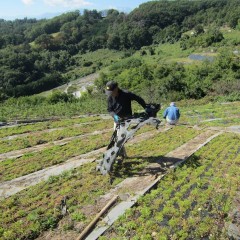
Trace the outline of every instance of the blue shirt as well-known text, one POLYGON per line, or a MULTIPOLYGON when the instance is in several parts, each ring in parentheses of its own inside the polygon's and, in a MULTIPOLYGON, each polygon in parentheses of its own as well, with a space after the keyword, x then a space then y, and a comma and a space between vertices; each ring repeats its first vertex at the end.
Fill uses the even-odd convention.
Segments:
POLYGON ((180 113, 179 109, 175 106, 171 106, 167 108, 164 112, 163 116, 164 118, 168 117, 169 120, 175 120, 180 118, 180 113))

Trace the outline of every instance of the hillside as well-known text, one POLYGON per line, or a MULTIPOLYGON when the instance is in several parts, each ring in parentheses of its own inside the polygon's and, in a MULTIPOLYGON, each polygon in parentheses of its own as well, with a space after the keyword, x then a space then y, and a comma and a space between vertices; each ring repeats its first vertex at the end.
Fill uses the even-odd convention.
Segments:
MULTIPOLYGON (((133 139, 126 144, 128 155, 122 165, 114 164, 111 184, 109 175, 104 176, 96 171, 96 160, 101 159, 102 154, 105 150, 112 132, 112 120, 103 115, 68 118, 29 124, 12 125, 0 128, 0 173, 0 227, 0 239, 6 240, 25 239, 76 239, 99 212, 114 196, 118 195, 118 201, 104 214, 108 214, 98 225, 86 239, 96 239, 99 233, 104 234, 98 239, 204 239, 208 238, 217 239, 237 239, 239 220, 236 216, 236 211, 239 207, 238 197, 240 180, 239 175, 239 134, 240 129, 239 102, 227 104, 216 103, 203 105, 199 102, 193 102, 181 107, 182 115, 178 126, 165 126, 163 121, 158 131, 149 125, 141 129, 133 139), (113 223, 112 227, 108 225, 109 221, 113 223)), ((162 120, 162 110, 157 116, 162 120)))
MULTIPOLYGON (((103 14, 95 10, 87 10, 81 15, 78 10, 47 20, 26 19, 11 21, 0 20, 0 208, 0 240, 75 240, 79 239, 146 240, 239 240, 240 234, 239 200, 240 192, 240 47, 240 0, 205 0, 195 1, 181 0, 177 1, 152 1, 144 3, 127 15, 112 9, 103 14), (128 157, 124 161, 115 161, 109 174, 103 175, 96 169, 108 146, 113 130, 113 121, 107 112, 106 96, 104 90, 106 82, 115 79, 122 88, 126 88, 143 97, 147 103, 161 103, 162 107, 157 116, 161 123, 158 129, 146 124, 125 145, 128 157), (180 122, 175 126, 166 125, 162 113, 171 101, 175 101, 181 112, 180 122)), ((144 109, 134 102, 133 111, 140 114, 144 109)))
MULTIPOLYGON (((82 15, 77 11, 64 14, 49 20, 28 19, 11 21, 0 20, 0 48, 1 60, 0 99, 4 100, 10 97, 16 97, 30 95, 50 89, 95 72, 104 71, 107 66, 114 71, 106 78, 116 77, 123 85, 139 92, 143 90, 148 83, 146 79, 154 79, 154 85, 160 86, 164 85, 161 92, 153 94, 158 98, 166 91, 170 91, 180 99, 187 98, 201 98, 214 91, 218 95, 219 88, 225 88, 226 82, 231 81, 233 86, 229 91, 225 90, 221 94, 228 94, 238 87, 236 80, 238 78, 239 64, 233 52, 239 52, 239 38, 225 38, 224 33, 220 28, 238 31, 239 27, 238 19, 239 13, 239 0, 218 0, 186 1, 152 1, 143 4, 128 14, 122 13, 115 10, 109 10, 105 16, 101 12, 85 10, 82 15), (193 69, 183 69, 180 65, 167 67, 163 64, 165 57, 170 58, 172 53, 167 56, 162 55, 161 51, 155 51, 164 44, 170 44, 169 50, 176 44, 180 46, 180 51, 177 58, 195 51, 217 51, 221 57, 207 69, 204 65, 205 74, 198 74, 202 71, 201 67, 193 69), (144 62, 127 59, 139 50, 139 55, 144 56, 149 53, 155 59, 154 64, 147 65, 143 68, 144 62), (124 71, 124 66, 129 61, 133 61, 130 65, 130 72, 124 71), (122 78, 129 79, 136 76, 130 84, 128 79, 123 82, 122 78), (118 63, 123 66, 120 77, 118 70, 120 71, 118 63), (138 72, 138 67, 145 69, 145 73, 138 72), (170 72, 178 70, 177 77, 170 72), (158 73, 159 71, 167 72, 166 76, 158 73), (192 82, 199 82, 196 86, 192 88, 192 82), (184 79, 179 81, 178 76, 184 79)), ((104 80, 100 80, 100 86, 104 80)))

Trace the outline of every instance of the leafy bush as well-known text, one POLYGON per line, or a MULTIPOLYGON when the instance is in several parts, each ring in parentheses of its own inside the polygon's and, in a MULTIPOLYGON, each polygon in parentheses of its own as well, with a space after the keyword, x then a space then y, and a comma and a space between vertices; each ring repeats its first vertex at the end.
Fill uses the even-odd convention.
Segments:
POLYGON ((204 32, 200 34, 195 34, 191 36, 184 35, 181 39, 181 46, 183 50, 188 49, 192 47, 208 47, 216 43, 220 42, 224 39, 223 35, 218 28, 212 28, 205 32, 204 32))
POLYGON ((138 67, 142 65, 142 64, 141 60, 136 58, 131 57, 125 60, 120 61, 111 65, 110 68, 111 71, 117 70, 117 71, 126 69, 138 67))
POLYGON ((220 95, 215 97, 216 102, 217 101, 224 102, 229 102, 240 101, 240 95, 239 91, 235 91, 227 95, 220 95))
POLYGON ((59 91, 54 91, 56 92, 53 92, 51 96, 47 98, 47 101, 52 104, 55 104, 59 102, 73 102, 74 100, 74 96, 72 94, 68 94, 64 92, 63 93, 59 91))
POLYGON ((84 62, 83 65, 84 67, 88 67, 92 65, 94 63, 90 61, 87 62, 84 62))

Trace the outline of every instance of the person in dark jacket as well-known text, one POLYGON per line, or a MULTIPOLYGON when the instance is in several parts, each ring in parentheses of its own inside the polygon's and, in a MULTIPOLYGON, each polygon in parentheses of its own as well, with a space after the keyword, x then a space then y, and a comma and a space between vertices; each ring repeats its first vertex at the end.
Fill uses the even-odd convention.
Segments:
MULTIPOLYGON (((138 102, 145 110, 146 108, 146 104, 144 100, 139 96, 133 93, 126 90, 123 90, 118 87, 118 83, 114 81, 108 81, 106 85, 105 92, 108 97, 107 102, 107 109, 110 115, 113 117, 114 121, 114 131, 116 127, 116 125, 120 120, 121 119, 127 118, 132 116, 132 109, 131 102, 134 101, 138 102)), ((123 146, 121 154, 123 158, 127 157, 125 148, 123 146)))
POLYGON ((146 108, 146 104, 144 100, 139 96, 133 93, 126 90, 123 90, 118 87, 118 83, 114 81, 109 81, 106 85, 105 93, 109 96, 107 101, 108 105, 107 111, 108 109, 109 114, 113 117, 115 122, 118 122, 120 118, 124 118, 131 117, 132 115, 132 111, 131 102, 133 101, 137 101, 144 109, 146 108))
POLYGON ((173 102, 171 102, 169 107, 165 110, 163 114, 163 118, 165 118, 168 124, 173 125, 177 124, 178 121, 180 117, 180 112, 179 108, 177 108, 175 103, 173 102))

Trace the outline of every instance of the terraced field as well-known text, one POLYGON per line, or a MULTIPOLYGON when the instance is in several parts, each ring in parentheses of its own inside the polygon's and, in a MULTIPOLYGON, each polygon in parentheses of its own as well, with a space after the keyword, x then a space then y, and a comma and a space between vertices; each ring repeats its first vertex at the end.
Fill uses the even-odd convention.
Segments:
POLYGON ((231 134, 223 134, 211 141, 208 145, 203 147, 189 158, 186 162, 174 170, 169 172, 153 190, 139 200, 137 206, 127 211, 125 215, 120 218, 101 239, 122 239, 121 236, 125 236, 128 239, 152 239, 160 237, 160 239, 228 239, 228 232, 227 221, 229 221, 229 213, 232 207, 232 203, 240 186, 239 168, 240 166, 239 143, 240 139, 239 135, 231 134))
POLYGON ((189 112, 188 108, 182 110, 183 114, 179 125, 172 127, 162 124, 158 130, 154 129, 150 126, 143 127, 132 140, 126 144, 128 158, 121 164, 115 164, 112 173, 112 183, 109 175, 103 176, 95 170, 97 161, 105 150, 112 132, 112 120, 97 116, 59 120, 0 128, 0 239, 6 240, 27 239, 76 239, 101 210, 115 195, 119 198, 94 227, 87 232, 81 239, 217 239, 227 239, 231 236, 236 238, 238 225, 235 217, 236 209, 239 209, 238 195, 240 191, 240 177, 239 173, 240 165, 240 126, 239 111, 235 110, 240 106, 240 102, 232 105, 209 105, 204 107, 198 106, 195 111, 189 112), (226 114, 220 113, 224 109, 226 114), (187 118, 187 112, 191 117, 187 118))

